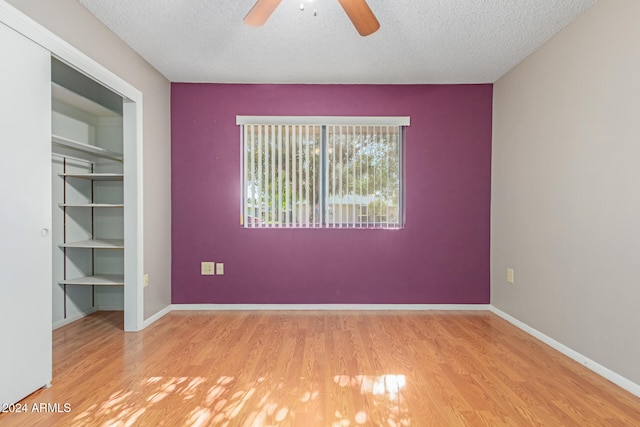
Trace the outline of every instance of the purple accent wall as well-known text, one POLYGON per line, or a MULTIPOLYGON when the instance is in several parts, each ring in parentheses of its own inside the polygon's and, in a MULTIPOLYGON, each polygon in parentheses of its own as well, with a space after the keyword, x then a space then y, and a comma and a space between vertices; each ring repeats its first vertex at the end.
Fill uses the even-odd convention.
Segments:
POLYGON ((492 85, 246 85, 173 83, 172 94, 172 303, 318 304, 322 303, 417 304, 489 304, 490 193, 492 106, 492 85), (289 229, 243 229, 240 224, 240 128, 234 124, 236 115, 411 116, 411 125, 406 131, 405 151, 406 193, 406 228, 399 230, 289 229), (200 276, 200 261, 225 262, 225 276, 200 276))

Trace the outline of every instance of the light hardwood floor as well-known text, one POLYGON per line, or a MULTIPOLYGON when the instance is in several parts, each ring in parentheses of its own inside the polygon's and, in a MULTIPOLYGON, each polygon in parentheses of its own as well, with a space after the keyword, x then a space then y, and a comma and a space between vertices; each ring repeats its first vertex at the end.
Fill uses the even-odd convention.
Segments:
POLYGON ((476 426, 640 426, 640 399, 621 389, 488 312, 172 312, 140 333, 123 333, 122 312, 100 312, 53 332, 54 375, 52 388, 40 390, 21 402, 30 412, 0 415, 0 426, 207 426, 476 426), (43 403, 60 412, 34 412, 43 403))

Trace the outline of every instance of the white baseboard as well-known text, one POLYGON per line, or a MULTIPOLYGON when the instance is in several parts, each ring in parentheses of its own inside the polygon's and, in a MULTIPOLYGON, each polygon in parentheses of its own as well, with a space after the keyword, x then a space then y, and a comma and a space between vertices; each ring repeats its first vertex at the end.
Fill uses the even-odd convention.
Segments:
POLYGON ((197 310, 214 311, 300 311, 351 311, 355 310, 370 311, 431 311, 435 310, 452 311, 467 311, 471 310, 484 311, 489 310, 490 305, 484 304, 172 304, 170 309, 178 311, 193 311, 197 310))
POLYGON ((605 367, 561 343, 550 337, 493 306, 489 306, 489 310, 495 314, 527 333, 589 369, 599 375, 635 395, 640 397, 640 385, 605 367))
POLYGON ((98 309, 91 307, 87 309, 72 316, 53 322, 52 326, 52 330, 54 330, 71 323, 76 321, 93 313, 98 309))
POLYGON ((173 306, 169 305, 143 321, 143 324, 142 329, 143 329, 150 325, 164 316, 172 311, 172 307, 173 306))

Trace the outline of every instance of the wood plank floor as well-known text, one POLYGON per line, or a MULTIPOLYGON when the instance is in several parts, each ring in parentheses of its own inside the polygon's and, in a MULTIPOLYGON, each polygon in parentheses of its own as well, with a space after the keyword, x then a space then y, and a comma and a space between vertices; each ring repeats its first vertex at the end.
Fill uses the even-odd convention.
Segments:
POLYGON ((330 426, 562 426, 640 426, 640 399, 621 389, 488 312, 172 312, 140 333, 124 333, 122 312, 100 312, 54 331, 54 375, 52 388, 40 390, 23 400, 29 412, 0 414, 0 426, 330 426), (45 403, 56 412, 36 412, 45 403))

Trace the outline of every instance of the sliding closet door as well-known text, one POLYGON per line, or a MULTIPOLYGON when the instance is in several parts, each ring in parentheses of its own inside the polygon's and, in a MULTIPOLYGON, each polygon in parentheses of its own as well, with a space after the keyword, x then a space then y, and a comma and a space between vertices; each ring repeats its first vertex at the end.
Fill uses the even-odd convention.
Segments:
POLYGON ((49 383, 52 375, 51 308, 51 192, 50 161, 51 157, 50 126, 51 118, 50 53, 5 25, 0 23, 0 119, 0 187, 0 211, 0 344, 0 405, 14 403, 49 383))

